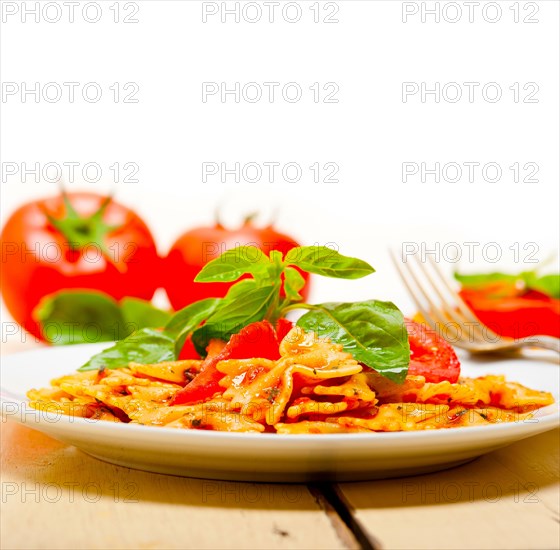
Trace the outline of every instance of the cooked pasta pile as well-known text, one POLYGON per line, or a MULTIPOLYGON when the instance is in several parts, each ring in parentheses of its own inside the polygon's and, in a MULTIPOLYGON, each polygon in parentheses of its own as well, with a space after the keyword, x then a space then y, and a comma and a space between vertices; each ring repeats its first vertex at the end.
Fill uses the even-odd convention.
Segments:
POLYGON ((216 367, 225 375, 220 384, 224 389, 205 402, 189 405, 170 405, 172 397, 199 372, 202 361, 190 360, 145 365, 133 363, 122 369, 81 372, 53 380, 51 389, 29 390, 30 405, 36 409, 94 419, 178 428, 242 432, 274 432, 282 434, 380 432, 408 431, 469 426, 527 420, 534 410, 555 402, 551 394, 533 390, 499 376, 486 376, 474 379, 462 378, 456 383, 427 383, 423 376, 408 376, 403 384, 397 384, 361 365, 339 345, 294 328, 281 343, 279 361, 258 358, 220 361, 216 367))

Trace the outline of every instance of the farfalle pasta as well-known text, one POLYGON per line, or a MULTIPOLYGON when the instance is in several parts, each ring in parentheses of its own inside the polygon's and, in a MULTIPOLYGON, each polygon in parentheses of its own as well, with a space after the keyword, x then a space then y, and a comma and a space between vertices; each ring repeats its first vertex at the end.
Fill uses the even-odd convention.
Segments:
POLYGON ((205 401, 184 405, 172 405, 173 398, 199 371, 203 361, 192 360, 144 364, 131 363, 125 368, 77 373, 52 380, 52 388, 28 391, 31 407, 85 418, 171 428, 265 433, 304 434, 415 431, 521 421, 531 418, 534 410, 554 403, 552 394, 530 389, 499 376, 487 376, 471 379, 462 377, 455 384, 448 381, 429 383, 423 376, 408 375, 403 384, 398 384, 362 365, 340 345, 295 327, 280 343, 280 359, 274 360, 261 358, 229 359, 218 362, 216 367, 223 375, 219 384, 221 389, 205 401))

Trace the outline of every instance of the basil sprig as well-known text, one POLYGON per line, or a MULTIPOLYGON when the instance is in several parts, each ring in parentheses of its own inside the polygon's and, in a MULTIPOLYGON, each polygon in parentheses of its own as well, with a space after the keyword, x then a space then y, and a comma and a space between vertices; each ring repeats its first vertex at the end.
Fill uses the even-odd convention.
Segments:
POLYGON ((246 246, 231 249, 207 264, 194 279, 198 282, 236 282, 223 299, 206 299, 192 304, 174 314, 162 330, 144 328, 90 359, 80 370, 124 367, 131 361, 145 363, 176 359, 186 339, 190 334, 197 350, 203 355, 210 340, 216 338, 226 341, 243 327, 253 322, 267 320, 274 323, 289 311, 297 309, 309 310, 296 323, 303 328, 315 331, 319 337, 325 336, 340 344, 360 362, 397 382, 403 381, 408 369, 410 351, 403 315, 393 303, 373 300, 349 303, 304 304, 300 292, 305 283, 301 271, 336 278, 357 279, 373 273, 374 269, 365 261, 345 256, 330 248, 319 246, 295 247, 284 256, 278 251, 272 250, 268 256, 256 247, 246 246))

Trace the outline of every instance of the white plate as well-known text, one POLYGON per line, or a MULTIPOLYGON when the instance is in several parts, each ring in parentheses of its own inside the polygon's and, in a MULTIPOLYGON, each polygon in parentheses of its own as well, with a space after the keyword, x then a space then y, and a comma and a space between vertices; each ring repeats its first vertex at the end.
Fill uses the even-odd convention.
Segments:
MULTIPOLYGON (((72 372, 92 355, 110 344, 92 344, 34 350, 1 358, 1 392, 2 416, 22 423, 72 445, 95 457, 122 466, 175 475, 228 480, 289 482, 324 480, 350 481, 402 476, 439 470, 466 462, 476 457, 517 441, 557 427, 559 423, 558 405, 554 405, 540 410, 534 419, 498 425, 416 432, 353 434, 305 435, 240 434, 140 426, 89 420, 39 412, 26 406, 25 394, 28 389, 48 386, 51 378, 72 372)), ((517 359, 490 361, 475 361, 464 358, 463 375, 503 374, 532 388, 551 391, 557 400, 560 381, 560 367, 552 362, 517 359)))

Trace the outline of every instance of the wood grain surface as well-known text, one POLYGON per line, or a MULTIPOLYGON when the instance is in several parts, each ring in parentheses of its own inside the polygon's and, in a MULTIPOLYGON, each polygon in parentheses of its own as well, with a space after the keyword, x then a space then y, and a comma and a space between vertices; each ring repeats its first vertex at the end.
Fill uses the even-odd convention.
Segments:
POLYGON ((1 458, 0 546, 1 550, 32 549, 322 549, 369 548, 400 549, 556 549, 560 547, 559 503, 560 491, 558 482, 560 443, 560 432, 556 430, 521 441, 462 466, 434 474, 370 482, 339 484, 331 488, 300 485, 238 483, 194 479, 149 473, 116 466, 92 458, 73 447, 10 421, 1 421, 0 426, 1 458))
POLYGON ((352 537, 340 531, 305 485, 255 484, 201 480, 149 473, 111 465, 90 457, 75 448, 58 442, 40 433, 12 422, 3 422, 1 428, 2 450, 2 511, 0 519, 0 545, 1 549, 98 549, 269 548, 336 549, 351 546, 352 537))
POLYGON ((482 457, 468 464, 437 473, 398 479, 359 483, 340 484, 338 488, 364 530, 379 540, 384 548, 397 549, 556 549, 560 547, 560 491, 558 482, 560 431, 554 430, 516 443, 482 457))

